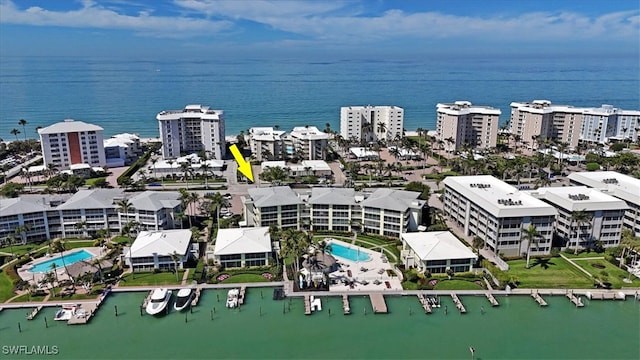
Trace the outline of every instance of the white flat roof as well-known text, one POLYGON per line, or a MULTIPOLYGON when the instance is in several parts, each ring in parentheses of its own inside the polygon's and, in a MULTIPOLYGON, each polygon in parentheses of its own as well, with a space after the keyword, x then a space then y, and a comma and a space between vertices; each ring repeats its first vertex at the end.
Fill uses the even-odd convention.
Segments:
POLYGON ((640 179, 635 178, 630 176, 613 171, 596 171, 594 172, 576 172, 572 173, 567 177, 572 181, 577 182, 586 186, 595 188, 605 193, 640 206, 640 179))
POLYGON ((516 108, 521 111, 525 111, 531 113, 540 114, 544 114, 556 112, 573 113, 583 113, 585 109, 583 108, 578 108, 568 105, 552 105, 550 101, 544 100, 535 100, 531 103, 521 102, 513 102, 509 105, 513 108, 516 108), (542 107, 539 106, 544 104, 544 106, 542 107))
POLYGON ((271 167, 272 168, 280 168, 285 169, 283 168, 287 167, 285 161, 265 161, 261 163, 261 168, 263 171, 267 168, 271 167))
POLYGON ((311 140, 329 139, 329 134, 320 131, 317 127, 313 126, 304 126, 302 127, 294 127, 290 134, 291 136, 302 139, 311 140))
POLYGON ((59 122, 49 126, 39 129, 38 132, 40 134, 49 134, 68 133, 72 132, 93 131, 101 131, 105 130, 101 127, 96 125, 90 124, 80 121, 76 121, 72 119, 66 119, 62 122, 59 122))
POLYGON ((629 208, 624 201, 612 196, 602 193, 596 189, 583 186, 570 186, 568 187, 545 187, 534 190, 528 191, 534 197, 546 200, 563 208, 572 212, 582 210, 590 211, 607 210, 624 210, 629 208))
POLYGON ((456 116, 461 115, 472 114, 495 115, 501 115, 501 110, 492 107, 486 106, 473 106, 471 102, 463 101, 457 101, 453 104, 447 103, 438 103, 436 107, 438 112, 456 116))
POLYGON ((446 186, 454 190, 490 213, 497 217, 549 216, 553 216, 557 215, 556 209, 552 206, 536 198, 525 192, 520 191, 514 187, 490 175, 480 175, 476 176, 450 176, 445 178, 443 182, 446 186))
POLYGON ((378 153, 374 151, 369 150, 363 147, 353 147, 348 150, 357 158, 374 157, 379 157, 378 153))
POLYGON ((130 248, 129 257, 151 257, 155 254, 162 256, 173 254, 174 252, 180 255, 184 255, 187 253, 192 234, 191 230, 185 229, 177 230, 149 231, 141 231, 130 248))
POLYGON ((70 170, 78 170, 91 169, 91 167, 89 164, 83 163, 79 163, 81 164, 71 164, 69 167, 70 170))
POLYGON ((259 253, 266 253, 272 251, 270 234, 268 227, 256 227, 252 228, 240 228, 218 229, 214 251, 214 255, 229 255, 236 254, 259 253))
POLYGON ((434 232, 427 232, 405 233, 401 234, 401 237, 422 261, 442 260, 451 259, 477 259, 476 254, 455 237, 450 231, 436 231, 434 232))

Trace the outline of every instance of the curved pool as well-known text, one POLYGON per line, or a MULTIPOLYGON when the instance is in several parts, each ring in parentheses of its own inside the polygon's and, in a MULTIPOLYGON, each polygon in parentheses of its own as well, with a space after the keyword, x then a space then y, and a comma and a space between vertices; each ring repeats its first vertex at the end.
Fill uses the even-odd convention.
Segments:
POLYGON ((55 264, 56 268, 61 268, 66 264, 67 266, 83 260, 89 259, 95 256, 93 254, 85 250, 81 250, 65 255, 64 254, 64 265, 62 260, 62 255, 37 264, 33 266, 28 270, 31 272, 38 273, 42 273, 47 272, 52 270, 52 264, 55 264))
POLYGON ((327 247, 327 251, 332 255, 346 259, 355 262, 359 262, 370 261, 371 257, 366 253, 353 248, 347 247, 335 242, 331 242, 329 247, 327 247))

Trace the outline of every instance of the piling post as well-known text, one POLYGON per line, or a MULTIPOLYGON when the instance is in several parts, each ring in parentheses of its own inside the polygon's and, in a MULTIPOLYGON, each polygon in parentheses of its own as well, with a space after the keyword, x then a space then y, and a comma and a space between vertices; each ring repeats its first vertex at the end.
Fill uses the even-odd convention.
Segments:
POLYGON ((48 322, 46 317, 44 318, 45 326, 47 329, 48 327, 48 322))
POLYGON ((212 321, 214 316, 213 315, 213 310, 211 310, 210 313, 210 318, 212 321))
POLYGON ((185 323, 189 322, 188 321, 188 313, 185 312, 185 323))
POLYGON ((20 333, 22 332, 21 325, 19 321, 18 323, 18 329, 20 333))
POLYGON ((118 309, 116 304, 114 307, 115 313, 116 318, 118 315, 118 309))

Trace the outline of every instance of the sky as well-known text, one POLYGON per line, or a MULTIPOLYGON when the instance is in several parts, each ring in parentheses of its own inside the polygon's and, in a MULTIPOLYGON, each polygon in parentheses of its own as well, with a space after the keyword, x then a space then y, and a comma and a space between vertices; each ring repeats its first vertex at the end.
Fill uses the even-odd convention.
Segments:
POLYGON ((227 0, 0 0, 0 56, 115 56, 120 55, 145 57, 172 56, 281 56, 307 55, 348 56, 386 56, 395 57, 445 53, 468 56, 553 53, 595 56, 640 56, 640 3, 636 0, 597 1, 593 0, 521 0, 351 0, 347 1, 227 0))

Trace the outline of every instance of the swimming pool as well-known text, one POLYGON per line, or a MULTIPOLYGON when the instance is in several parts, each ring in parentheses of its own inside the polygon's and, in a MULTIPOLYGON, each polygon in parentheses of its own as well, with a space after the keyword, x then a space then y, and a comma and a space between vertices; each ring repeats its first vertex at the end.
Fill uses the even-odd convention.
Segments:
POLYGON ((29 271, 36 273, 43 273, 52 270, 52 264, 56 264, 56 268, 60 268, 65 265, 70 265, 80 261, 88 259, 93 257, 94 255, 89 252, 85 250, 81 250, 76 252, 71 253, 64 256, 64 264, 63 263, 61 255, 38 264, 31 267, 29 271))
POLYGON ((369 261, 371 258, 367 253, 348 247, 347 247, 335 242, 331 242, 328 248, 328 252, 333 255, 355 262, 369 261))

